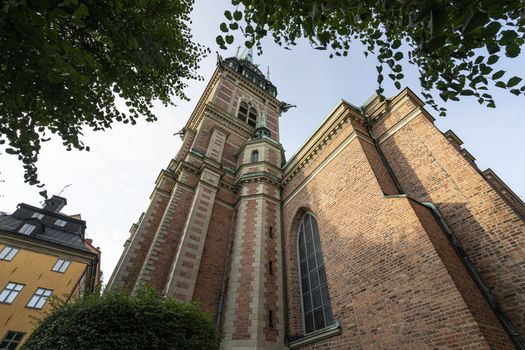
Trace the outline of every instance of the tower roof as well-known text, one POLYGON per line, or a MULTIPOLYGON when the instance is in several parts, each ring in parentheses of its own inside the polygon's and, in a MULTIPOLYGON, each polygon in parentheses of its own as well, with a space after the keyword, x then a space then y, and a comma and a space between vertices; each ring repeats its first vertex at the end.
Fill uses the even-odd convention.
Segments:
POLYGON ((250 53, 248 54, 243 53, 240 58, 235 57, 231 57, 224 59, 224 61, 219 60, 219 64, 223 64, 240 74, 253 83, 265 91, 272 96, 275 97, 277 96, 277 90, 275 86, 268 80, 258 66, 253 63, 253 57, 250 53))

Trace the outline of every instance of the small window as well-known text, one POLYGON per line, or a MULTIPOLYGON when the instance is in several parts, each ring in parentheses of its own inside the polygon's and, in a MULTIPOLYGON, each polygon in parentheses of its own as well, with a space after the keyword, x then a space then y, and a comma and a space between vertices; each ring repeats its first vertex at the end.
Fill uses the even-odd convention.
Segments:
POLYGON ((0 344, 0 350, 15 350, 20 343, 25 333, 13 331, 7 331, 6 335, 5 335, 0 344))
POLYGON ((18 295, 22 289, 23 289, 24 285, 12 282, 9 282, 2 292, 0 294, 0 303, 12 304, 12 303, 18 295))
POLYGON ((29 235, 33 232, 36 227, 35 225, 28 224, 24 224, 19 230, 18 232, 24 234, 29 235))
POLYGON ((274 311, 270 310, 268 312, 268 327, 271 329, 275 328, 274 327, 273 316, 273 312, 274 311))
POLYGON ((42 308, 47 300, 51 295, 52 294, 52 290, 41 288, 37 288, 37 289, 32 297, 26 306, 29 308, 42 309, 42 308))
POLYGON ((60 259, 58 259, 54 266, 53 265, 52 271, 63 273, 67 270, 71 262, 71 261, 60 259))
POLYGON ((273 238, 273 227, 269 227, 269 237, 272 238, 273 238))
POLYGON ((255 151, 252 151, 250 161, 251 163, 255 163, 259 161, 259 152, 257 150, 253 150, 255 151))
POLYGON ((273 275, 273 262, 271 259, 269 262, 268 269, 269 275, 273 275))
POLYGON ((64 227, 67 223, 67 221, 59 219, 58 218, 55 222, 55 225, 62 227, 64 227))
POLYGON ((44 218, 44 214, 36 212, 30 217, 35 218, 42 220, 44 218))
POLYGON ((11 261, 19 251, 19 249, 11 247, 4 247, 0 253, 0 260, 11 261))

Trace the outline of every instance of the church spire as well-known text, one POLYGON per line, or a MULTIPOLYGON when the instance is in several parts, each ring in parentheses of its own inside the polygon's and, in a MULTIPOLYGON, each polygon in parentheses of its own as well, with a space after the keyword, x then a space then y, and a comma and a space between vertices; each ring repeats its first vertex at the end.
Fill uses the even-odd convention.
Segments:
POLYGON ((245 48, 242 53, 238 58, 241 60, 245 60, 253 64, 253 48, 249 48, 247 49, 245 48))

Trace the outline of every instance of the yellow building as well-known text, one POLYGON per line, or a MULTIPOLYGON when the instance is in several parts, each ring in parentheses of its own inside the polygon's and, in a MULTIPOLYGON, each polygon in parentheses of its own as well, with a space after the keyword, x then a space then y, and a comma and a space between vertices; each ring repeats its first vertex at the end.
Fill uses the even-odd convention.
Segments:
POLYGON ((50 298, 56 297, 67 301, 87 290, 93 290, 100 280, 100 251, 91 245, 91 240, 85 238, 86 223, 78 216, 68 216, 59 212, 67 203, 65 198, 54 196, 42 209, 25 204, 20 204, 12 215, 0 214, 0 350, 9 349, 18 349, 34 329, 36 320, 42 317, 45 312, 50 310, 50 298))

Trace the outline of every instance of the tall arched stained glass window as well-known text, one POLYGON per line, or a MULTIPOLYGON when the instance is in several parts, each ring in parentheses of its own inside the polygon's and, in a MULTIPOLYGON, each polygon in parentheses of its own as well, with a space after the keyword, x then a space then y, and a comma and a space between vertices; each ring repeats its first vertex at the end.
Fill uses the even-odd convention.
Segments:
POLYGON ((321 247, 317 222, 315 218, 307 212, 303 217, 300 225, 298 246, 299 254, 299 263, 301 283, 301 295, 305 333, 309 333, 329 326, 334 323, 327 286, 327 281, 321 247))

